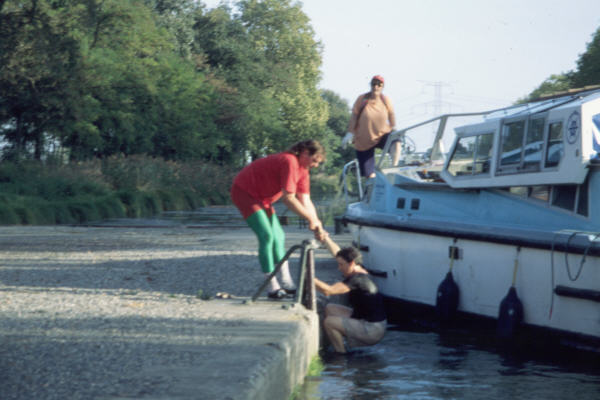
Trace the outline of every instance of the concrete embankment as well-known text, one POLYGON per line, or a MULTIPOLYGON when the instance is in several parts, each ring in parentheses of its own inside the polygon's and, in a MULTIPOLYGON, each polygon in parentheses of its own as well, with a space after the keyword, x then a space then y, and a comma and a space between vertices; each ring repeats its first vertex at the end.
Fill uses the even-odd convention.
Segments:
MULTIPOLYGON (((257 290, 263 278, 256 259, 256 240, 249 229, 164 227, 153 228, 1 227, 0 232, 0 399, 287 399, 295 386, 302 383, 311 359, 318 353, 318 317, 300 305, 291 306, 291 302, 268 301, 263 297, 253 304, 242 304, 257 290), (226 293, 233 298, 216 299, 217 293, 226 293)), ((316 252, 317 275, 325 279, 335 275, 335 262, 322 249, 316 252)), ((309 231, 286 226, 288 245, 297 244, 311 236, 309 231)))

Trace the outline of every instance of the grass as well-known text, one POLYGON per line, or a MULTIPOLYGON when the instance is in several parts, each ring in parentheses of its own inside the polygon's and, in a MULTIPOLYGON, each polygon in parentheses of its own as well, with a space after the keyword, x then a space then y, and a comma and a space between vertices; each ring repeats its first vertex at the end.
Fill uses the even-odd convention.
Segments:
POLYGON ((229 186, 235 171, 220 166, 197 162, 182 164, 141 156, 112 158, 65 165, 45 164, 40 162, 0 163, 0 224, 44 225, 53 224, 74 224, 123 217, 137 218, 155 215, 163 211, 190 210, 201 206, 227 203, 229 186))
MULTIPOLYGON (((306 378, 310 378, 319 377, 323 371, 324 371, 325 367, 319 355, 315 355, 311 361, 308 367, 306 378)), ((294 400, 298 399, 301 394, 303 389, 303 385, 301 384, 295 387, 292 393, 289 398, 290 400, 294 400)))
MULTIPOLYGON (((203 206, 230 204, 229 189, 237 170, 230 168, 197 161, 182 163, 142 156, 129 156, 87 161, 65 165, 29 161, 17 163, 0 162, 0 225, 34 225, 77 224, 114 218, 134 218, 149 217, 165 211, 193 210, 203 206)), ((338 177, 315 174, 311 179, 311 195, 312 199, 333 198, 338 187, 338 177)), ((331 224, 336 212, 331 206, 319 209, 320 216, 325 224, 331 224)))
POLYGON ((312 359, 308 369, 307 376, 310 377, 316 377, 320 376, 323 371, 324 371, 325 367, 321 359, 317 354, 313 359, 312 359))

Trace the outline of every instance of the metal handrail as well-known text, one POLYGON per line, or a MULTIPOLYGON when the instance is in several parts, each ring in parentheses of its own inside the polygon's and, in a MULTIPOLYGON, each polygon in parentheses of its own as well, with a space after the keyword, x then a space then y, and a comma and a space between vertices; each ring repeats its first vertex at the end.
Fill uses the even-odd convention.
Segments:
POLYGON ((364 194, 363 192, 361 179, 360 176, 360 171, 357 158, 347 163, 344 167, 342 172, 342 176, 345 200, 347 205, 349 201, 349 196, 348 183, 347 179, 348 171, 351 167, 355 167, 357 185, 358 191, 358 197, 359 201, 363 199, 364 194))
POLYGON ((303 304, 307 309, 316 311, 316 295, 314 281, 315 274, 314 261, 314 250, 321 246, 313 240, 305 240, 299 245, 295 245, 290 248, 276 266, 249 301, 243 301, 247 303, 255 302, 268 285, 270 280, 279 272, 282 266, 296 250, 301 250, 300 259, 300 267, 297 280, 298 284, 296 293, 294 297, 294 302, 303 304))

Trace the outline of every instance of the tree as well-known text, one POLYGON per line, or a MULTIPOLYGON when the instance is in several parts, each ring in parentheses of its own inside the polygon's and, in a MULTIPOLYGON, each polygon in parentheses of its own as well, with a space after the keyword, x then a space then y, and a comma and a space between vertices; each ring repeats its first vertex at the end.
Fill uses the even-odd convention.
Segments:
POLYGON ((329 117, 326 125, 335 139, 332 142, 330 148, 334 150, 328 157, 328 169, 332 172, 337 171, 339 172, 345 163, 351 160, 355 157, 355 153, 353 147, 349 146, 345 149, 341 149, 341 139, 347 131, 351 113, 347 101, 331 90, 322 90, 321 97, 328 103, 329 117))
POLYGON ((543 82, 534 90, 530 94, 517 102, 521 103, 525 103, 536 99, 541 97, 568 90, 572 84, 570 78, 568 74, 561 74, 559 75, 552 75, 543 82))
POLYGON ((321 45, 314 38, 314 33, 299 4, 286 0, 242 0, 232 9, 225 5, 208 11, 196 0, 7 0, 0 3, 0 135, 6 143, 4 156, 44 158, 48 140, 63 145, 74 160, 141 153, 172 159, 199 158, 213 162, 243 164, 248 159, 284 149, 297 140, 317 138, 330 150, 337 147, 339 139, 327 124, 330 108, 318 90, 321 45))
POLYGON ((344 136, 348 129, 349 120, 351 115, 349 106, 347 101, 331 90, 326 89, 321 91, 321 96, 328 105, 329 113, 329 117, 327 121, 327 125, 340 139, 344 136))
POLYGON ((322 139, 329 132, 326 128, 327 107, 316 88, 319 80, 320 44, 314 40, 314 33, 299 5, 293 5, 287 0, 275 0, 259 1, 250 0, 236 2, 236 12, 224 5, 197 16, 195 28, 196 33, 195 52, 206 62, 208 69, 216 78, 220 109, 222 118, 218 121, 218 129, 232 137, 230 150, 241 164, 245 162, 248 155, 252 158, 283 149, 296 141, 308 138, 322 139))
POLYGON ((80 23, 77 27, 77 34, 80 38, 82 73, 78 82, 78 91, 72 94, 70 112, 61 131, 65 143, 70 147, 73 158, 102 157, 120 153, 124 154, 147 153, 153 151, 152 138, 156 134, 157 122, 156 106, 159 101, 158 84, 161 78, 162 57, 172 54, 173 48, 164 32, 157 28, 150 10, 139 1, 131 0, 89 0, 83 2, 80 8, 71 8, 79 14, 74 16, 80 23))
POLYGON ((167 30, 157 26, 157 16, 140 0, 81 0, 67 1, 45 0, 17 1, 6 2, 0 15, 0 28, 3 39, 0 43, 0 133, 8 143, 7 157, 17 158, 32 154, 36 158, 42 158, 45 138, 58 141, 69 148, 71 159, 82 159, 120 154, 146 153, 171 158, 212 158, 217 151, 219 141, 214 122, 216 115, 214 89, 204 74, 191 59, 181 56, 181 49, 167 30))
POLYGON ((8 148, 4 154, 4 158, 19 159, 29 153, 37 159, 41 159, 45 140, 65 112, 67 105, 64 101, 71 87, 71 78, 78 73, 77 59, 78 55, 77 43, 68 34, 69 25, 64 16, 65 9, 59 6, 53 7, 48 1, 10 1, 2 3, 0 18, 0 103, 0 133, 8 143, 8 148))
POLYGON ((581 55, 577 61, 577 70, 571 74, 570 78, 572 87, 581 87, 600 84, 600 28, 598 28, 593 36, 592 41, 588 43, 586 51, 581 55))
POLYGON ((224 145, 224 139, 218 132, 215 122, 218 111, 216 105, 215 91, 202 74, 194 69, 191 64, 184 62, 175 54, 170 57, 164 57, 161 62, 160 71, 161 80, 158 84, 157 91, 159 99, 156 103, 153 113, 157 116, 153 122, 156 132, 153 138, 153 150, 151 154, 167 159, 204 159, 219 163, 219 148, 224 145))
POLYGON ((194 14, 199 10, 203 10, 203 5, 193 0, 144 0, 144 3, 155 12, 158 26, 168 31, 178 54, 185 59, 191 56, 194 37, 194 14))
POLYGON ((592 41, 588 43, 586 51, 580 55, 577 61, 577 68, 573 71, 556 75, 552 75, 548 78, 526 97, 517 102, 527 102, 545 95, 548 95, 570 89, 578 89, 587 86, 600 84, 600 27, 593 36, 592 41))
MULTIPOLYGON (((314 39, 314 32, 307 17, 302 11, 298 3, 293 4, 288 0, 243 0, 238 3, 241 13, 241 22, 248 33, 250 42, 255 52, 262 54, 268 71, 264 85, 280 103, 280 109, 287 131, 285 135, 297 140, 319 137, 323 132, 327 119, 327 108, 316 87, 320 79, 321 52, 322 45, 314 39)), ((285 137, 274 137, 274 143, 281 143, 285 137)))

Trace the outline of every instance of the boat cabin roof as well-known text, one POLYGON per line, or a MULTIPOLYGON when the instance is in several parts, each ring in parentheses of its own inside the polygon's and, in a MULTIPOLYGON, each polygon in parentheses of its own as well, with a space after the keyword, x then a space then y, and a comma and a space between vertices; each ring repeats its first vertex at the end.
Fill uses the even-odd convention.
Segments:
POLYGON ((453 188, 473 188, 569 184, 581 184, 585 180, 591 165, 600 163, 600 88, 553 97, 481 113, 444 115, 396 132, 402 138, 410 137, 410 130, 439 119, 438 130, 428 154, 428 165, 422 167, 431 170, 437 164, 440 178, 453 188), (448 152, 444 152, 443 139, 452 119, 470 116, 478 118, 476 122, 454 127, 454 140, 448 152))

